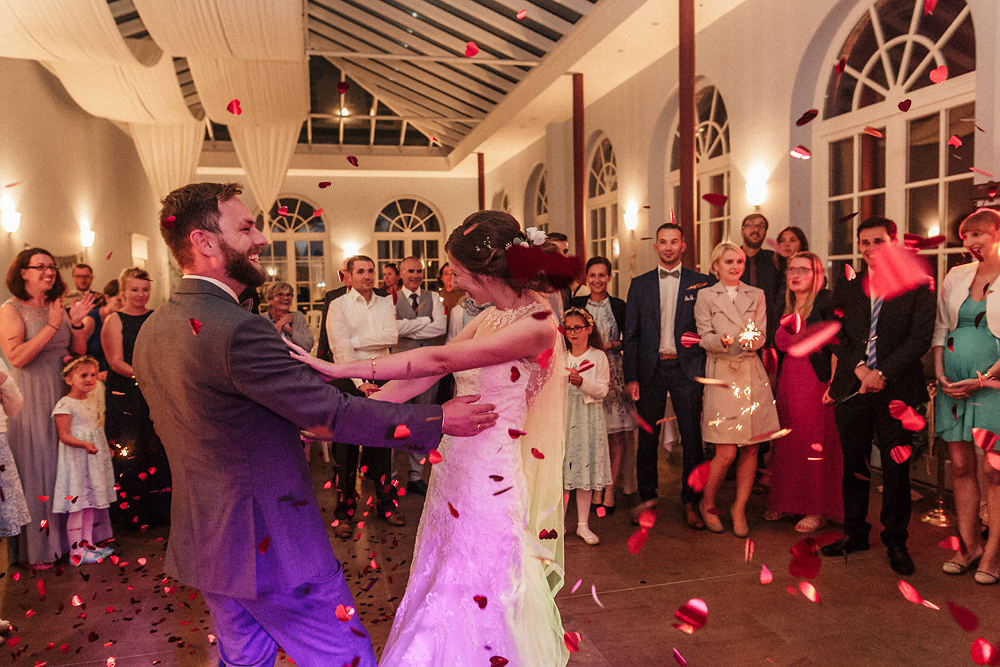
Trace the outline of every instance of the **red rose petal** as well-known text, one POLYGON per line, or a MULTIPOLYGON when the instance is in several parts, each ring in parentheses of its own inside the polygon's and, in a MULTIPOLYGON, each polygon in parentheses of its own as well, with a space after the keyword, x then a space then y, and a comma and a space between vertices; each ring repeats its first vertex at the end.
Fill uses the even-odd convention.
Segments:
POLYGON ((781 316, 779 322, 780 326, 784 327, 787 332, 791 334, 797 334, 801 331, 802 325, 802 319, 800 313, 793 313, 781 316))
POLYGON ((991 665, 996 664, 995 660, 999 654, 992 645, 984 639, 980 637, 975 640, 971 646, 970 653, 973 662, 978 665, 991 665))
POLYGON ((564 642, 570 653, 577 652, 579 651, 578 643, 583 639, 581 633, 577 632, 565 632, 564 637, 564 642))
POLYGON ((288 207, 286 206, 282 206, 277 209, 277 211, 278 215, 282 216, 286 216, 288 213, 288 207))
POLYGON ((947 144, 956 148, 957 148, 963 145, 961 138, 956 135, 953 135, 948 139, 947 144))
POLYGON ((501 656, 491 656, 490 661, 490 667, 505 667, 509 662, 507 659, 501 656))
POLYGON ((923 602, 922 598, 913 586, 904 580, 900 580, 898 586, 899 589, 905 599, 916 604, 920 604, 923 602))
POLYGON ((979 624, 979 620, 976 614, 965 608, 948 601, 947 604, 949 611, 954 619, 964 631, 969 632, 976 630, 979 624))
POLYGON ((880 131, 875 128, 868 126, 866 126, 863 131, 867 134, 874 137, 879 138, 884 138, 885 135, 880 131))
POLYGON ((984 176, 988 178, 992 178, 994 177, 993 173, 974 167, 970 167, 969 170, 984 176))
POLYGON ((930 72, 929 76, 931 81, 936 84, 944 83, 948 77, 948 70, 945 65, 941 65, 930 72))
POLYGON ((319 189, 324 189, 332 185, 332 183, 327 181, 323 181, 318 184, 319 189))
MULTIPOLYGON (((517 429, 508 429, 508 434, 512 439, 516 439, 527 433, 517 429)), ((536 456, 536 458, 544 458, 544 456, 536 456)), ((533 453, 538 450, 532 449, 533 453)))
POLYGON ((464 55, 469 58, 473 57, 479 53, 479 48, 473 41, 469 41, 466 45, 464 55))
POLYGON ((314 211, 313 215, 314 217, 318 217, 323 213, 324 209, 323 208, 319 208, 314 211))
POLYGON ((845 272, 845 276, 848 281, 854 280, 857 276, 856 272, 851 264, 845 264, 844 267, 845 272))
POLYGON ((606 514, 606 508, 602 505, 596 508, 595 512, 599 518, 603 518, 606 514))
POLYGON ((818 109, 811 109, 802 114, 802 116, 795 122, 796 126, 802 126, 810 122, 817 117, 818 113, 818 109))
POLYGON ((949 351, 954 352, 954 339, 953 337, 949 337, 947 341, 947 346, 949 350, 949 351))
POLYGON ((770 375, 775 375, 777 372, 777 365, 778 361, 777 352, 774 348, 765 348, 762 353, 762 360, 765 371, 770 375))
POLYGON ((728 199, 728 196, 718 193, 708 193, 702 196, 702 200, 703 199, 714 206, 720 207, 724 206, 728 199))
POLYGON ((352 166, 357 167, 359 166, 358 158, 352 155, 351 156, 347 156, 347 160, 352 166))
POLYGON ((533 447, 530 451, 534 458, 539 459, 544 459, 546 457, 540 451, 533 447))
POLYGON ((644 430, 648 433, 653 433, 653 429, 634 409, 632 415, 638 426, 644 430))
POLYGON ((745 544, 745 562, 749 563, 752 559, 754 552, 754 542, 748 538, 745 544))
POLYGON ((106 260, 110 260, 111 257, 113 253, 113 250, 111 253, 110 251, 106 257, 106 260))
POLYGON ((898 104, 898 108, 903 112, 907 112, 910 108, 912 103, 910 99, 906 99, 898 104))
POLYGON ((554 353, 554 350, 551 348, 540 353, 536 358, 537 361, 543 369, 548 367, 549 364, 554 353))
POLYGON ((520 371, 516 366, 512 366, 511 369, 510 378, 511 382, 517 382, 520 377, 520 371))
POLYGON ((939 543, 939 547, 956 551, 961 551, 961 542, 958 536, 953 535, 947 538, 939 543))
POLYGON ((696 492, 701 492, 707 483, 709 477, 711 461, 706 461, 692 470, 687 480, 688 486, 696 492))
POLYGON ((973 439, 977 446, 981 448, 985 451, 990 451, 994 449, 998 439, 998 435, 988 430, 974 427, 972 430, 973 439))
POLYGON ((996 185, 989 187, 989 188, 987 192, 989 198, 992 199, 996 198, 998 191, 998 187, 996 185))
POLYGON ((393 435, 393 439, 400 440, 408 438, 411 434, 410 429, 404 424, 400 424, 396 426, 393 435))
POLYGON ((201 327, 201 322, 197 320, 192 318, 189 322, 194 334, 199 334, 201 327))
POLYGON ((476 602, 480 609, 483 609, 488 605, 488 600, 486 596, 477 595, 472 598, 476 602))
POLYGON ((239 116, 242 112, 239 99, 233 99, 227 106, 228 111, 235 116, 239 116))
POLYGON ((933 12, 937 4, 938 0, 924 0, 924 15, 928 15, 933 12))
POLYGON ((517 20, 522 20, 526 17, 527 13, 527 9, 523 9, 519 11, 518 11, 516 15, 517 20))
POLYGON ((337 83, 337 88, 340 94, 345 94, 350 87, 350 84, 346 81, 342 81, 337 83))
POLYGON ((815 587, 810 583, 805 581, 799 582, 799 589, 807 599, 815 603, 820 604, 821 602, 819 595, 815 587))
POLYGON ((40 495, 36 496, 36 498, 43 503, 48 501, 49 500, 49 496, 45 495, 40 495))
POLYGON ((260 541, 257 546, 259 553, 263 555, 269 547, 271 539, 269 535, 260 541))
POLYGON ((450 512, 454 518, 459 518, 459 513, 457 509, 449 502, 447 502, 450 512))
POLYGON ((347 622, 351 620, 355 614, 356 610, 353 606, 346 606, 342 604, 338 604, 335 611, 335 614, 338 620, 342 622, 347 622))
POLYGON ((680 341, 682 346, 689 348, 700 343, 701 336, 696 333, 690 332, 684 332, 681 336, 680 341))
POLYGON ((790 150, 791 157, 798 159, 807 160, 811 159, 812 155, 810 150, 800 144, 790 150))
POLYGON ((890 452, 890 456, 896 463, 901 464, 910 458, 911 454, 911 448, 908 446, 896 446, 890 452))
POLYGON ((702 599, 691 599, 675 612, 675 617, 683 623, 687 623, 697 630, 703 627, 707 624, 707 604, 702 599))
POLYGON ((442 462, 443 458, 439 451, 435 449, 433 449, 428 452, 427 461, 432 464, 436 464, 442 462))
POLYGON ((790 561, 789 566, 789 574, 794 577, 802 579, 812 579, 818 576, 822 563, 821 559, 817 556, 812 554, 805 554, 803 555, 794 555, 790 561))
POLYGON ((20 184, 22 182, 20 181, 16 181, 18 182, 14 182, 6 184, 5 187, 8 188, 14 187, 20 184))
POLYGON ((975 327, 977 330, 985 314, 985 311, 978 313, 974 321, 975 327))
POLYGON ((162 225, 164 228, 169 230, 174 227, 175 217, 171 215, 167 217, 163 220, 162 225))
POLYGON ((835 64, 835 70, 838 74, 842 74, 846 69, 847 61, 847 57, 843 57, 835 64))

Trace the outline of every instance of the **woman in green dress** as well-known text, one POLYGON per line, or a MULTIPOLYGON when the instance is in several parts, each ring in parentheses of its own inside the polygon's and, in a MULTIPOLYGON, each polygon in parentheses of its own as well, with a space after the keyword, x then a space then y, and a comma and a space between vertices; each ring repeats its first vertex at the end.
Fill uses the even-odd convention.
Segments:
POLYGON ((991 209, 980 209, 961 222, 959 232, 966 250, 975 258, 973 262, 952 268, 941 285, 933 345, 936 378, 940 388, 936 402, 936 434, 948 443, 953 472, 955 503, 962 549, 943 565, 943 572, 954 575, 963 574, 979 564, 974 580, 981 584, 995 584, 1000 578, 1000 530, 991 530, 985 546, 980 536, 978 516, 980 492, 977 476, 977 441, 987 449, 984 465, 989 513, 996 523, 1000 519, 1000 455, 992 450, 989 433, 1000 434, 1000 376, 1000 286, 995 286, 1000 273, 1000 213, 991 209))

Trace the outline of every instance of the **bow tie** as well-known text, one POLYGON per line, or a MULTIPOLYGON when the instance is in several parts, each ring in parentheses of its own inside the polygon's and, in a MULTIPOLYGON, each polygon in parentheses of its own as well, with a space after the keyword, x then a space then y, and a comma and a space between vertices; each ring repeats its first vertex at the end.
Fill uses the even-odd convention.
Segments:
POLYGON ((670 271, 666 270, 659 266, 659 278, 664 279, 670 277, 677 279, 679 279, 680 273, 681 272, 680 268, 675 269, 670 271))

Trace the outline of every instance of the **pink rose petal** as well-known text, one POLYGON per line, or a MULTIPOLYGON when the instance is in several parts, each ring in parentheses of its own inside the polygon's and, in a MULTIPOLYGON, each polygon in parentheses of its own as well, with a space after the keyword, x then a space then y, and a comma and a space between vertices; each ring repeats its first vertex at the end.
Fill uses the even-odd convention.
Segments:
POLYGON ((956 551, 961 551, 961 544, 959 536, 952 535, 939 543, 939 547, 956 551))
POLYGON ((681 335, 680 342, 685 348, 689 348, 699 343, 702 337, 696 333, 690 332, 685 332, 681 335))
POLYGON ((961 138, 956 135, 952 135, 947 142, 947 144, 956 148, 957 148, 963 145, 961 138))
POLYGON ((707 605, 703 599, 691 599, 675 612, 675 616, 678 620, 691 626, 695 629, 699 629, 703 627, 707 624, 707 605))
POLYGON ((228 111, 235 116, 239 116, 242 112, 239 99, 233 99, 227 106, 228 111))
POLYGON ((792 313, 781 316, 779 322, 780 326, 784 327, 787 332, 794 335, 800 333, 802 326, 802 316, 798 313, 792 313))
POLYGON ((998 439, 997 434, 985 429, 973 427, 972 432, 973 439, 976 445, 986 451, 993 451, 998 439))
POLYGON ((698 465, 690 474, 687 481, 689 486, 696 492, 701 492, 704 488, 709 478, 711 461, 708 461, 698 465))
POLYGON ((824 346, 835 338, 842 326, 839 321, 832 321, 830 322, 824 322, 809 326, 803 333, 802 337, 789 348, 788 354, 793 357, 805 357, 824 346))
POLYGON ((465 51, 464 55, 469 58, 473 57, 479 53, 479 47, 472 41, 467 42, 465 51))
POLYGON ((673 655, 676 662, 682 667, 686 667, 687 664, 686 661, 676 648, 673 648, 673 655))
POLYGON ((523 9, 519 11, 518 11, 516 15, 517 20, 522 20, 526 17, 527 13, 527 9, 523 9))
POLYGON ((749 563, 752 560, 754 552, 754 542, 748 538, 745 544, 745 562, 749 563))
POLYGON ((900 580, 898 586, 899 589, 905 599, 916 604, 922 604, 922 598, 913 586, 904 580, 900 580))
POLYGON ((817 589, 810 583, 805 581, 799 582, 799 589, 806 598, 812 602, 819 604, 822 604, 817 589))
POLYGON ((802 145, 798 145, 790 150, 791 157, 798 159, 807 160, 812 157, 811 151, 802 145))
POLYGON ((919 286, 928 284, 931 279, 930 267, 925 259, 895 243, 888 243, 877 247, 869 256, 869 263, 873 270, 869 274, 871 292, 888 300, 907 292, 919 286))
POLYGON ((992 645, 984 639, 980 637, 975 640, 971 646, 970 653, 973 662, 978 665, 994 665, 997 657, 998 653, 992 645))
POLYGON ((636 555, 641 549, 648 536, 648 529, 640 528, 628 538, 627 545, 629 552, 636 555))
POLYGON ((278 215, 282 216, 286 216, 288 213, 288 207, 286 206, 282 206, 277 209, 277 211, 278 215))
POLYGON ((896 446, 890 452, 890 456, 897 464, 901 464, 910 458, 911 454, 911 448, 908 446, 896 446))
POLYGON ((759 578, 761 585, 767 585, 773 582, 773 574, 765 565, 761 565, 761 572, 759 578))
POLYGON ((970 167, 969 170, 991 179, 994 177, 993 173, 974 167, 970 167))
POLYGON ((931 81, 936 84, 944 83, 948 77, 948 69, 944 64, 931 71, 929 76, 931 81))

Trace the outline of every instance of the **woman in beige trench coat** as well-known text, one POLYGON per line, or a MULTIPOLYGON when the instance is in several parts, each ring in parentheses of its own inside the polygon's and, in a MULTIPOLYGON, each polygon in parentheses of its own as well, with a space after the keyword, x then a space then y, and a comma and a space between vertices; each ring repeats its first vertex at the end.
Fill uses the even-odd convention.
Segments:
POLYGON ((756 352, 763 344, 767 325, 764 292, 740 281, 746 261, 744 251, 734 244, 723 241, 713 250, 710 270, 721 281, 699 292, 695 306, 695 316, 701 346, 707 350, 706 378, 717 383, 707 383, 704 395, 702 423, 703 440, 717 444, 700 507, 707 528, 713 532, 724 531, 715 504, 715 496, 730 465, 738 456, 736 498, 732 507, 733 533, 744 538, 749 532, 745 514, 745 506, 750 496, 757 463, 758 443, 769 439, 768 435, 780 429, 773 396, 765 370, 756 352))

